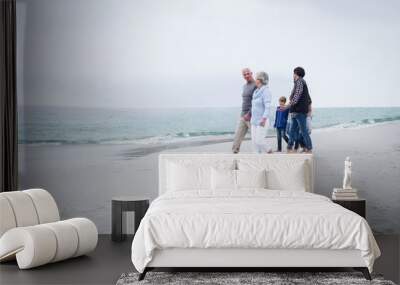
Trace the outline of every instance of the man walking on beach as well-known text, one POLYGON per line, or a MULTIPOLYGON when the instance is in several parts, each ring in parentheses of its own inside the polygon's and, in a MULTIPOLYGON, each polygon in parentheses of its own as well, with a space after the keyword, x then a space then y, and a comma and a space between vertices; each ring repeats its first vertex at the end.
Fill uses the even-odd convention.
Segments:
POLYGON ((244 68, 242 71, 242 75, 246 82, 243 87, 242 96, 242 107, 241 116, 239 120, 235 134, 232 150, 233 153, 238 153, 240 149, 241 144, 247 132, 251 128, 250 125, 251 113, 252 99, 253 93, 256 88, 255 81, 253 77, 252 71, 248 68, 244 68))
POLYGON ((288 152, 293 152, 293 147, 296 142, 299 141, 299 137, 301 136, 304 146, 304 152, 311 153, 312 151, 312 143, 307 127, 307 114, 309 113, 310 107, 312 102, 308 90, 307 82, 303 79, 305 75, 305 70, 301 67, 295 67, 293 75, 294 83, 294 87, 291 95, 289 104, 291 116, 291 123, 289 133, 289 142, 287 146, 288 152))

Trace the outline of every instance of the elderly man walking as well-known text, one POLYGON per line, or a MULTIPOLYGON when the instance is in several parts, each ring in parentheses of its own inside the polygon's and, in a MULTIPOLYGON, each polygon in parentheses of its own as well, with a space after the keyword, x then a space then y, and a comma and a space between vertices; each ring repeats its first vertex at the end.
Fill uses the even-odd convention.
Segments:
POLYGON ((251 128, 250 123, 251 115, 252 99, 253 93, 256 88, 255 80, 254 80, 252 72, 249 68, 244 68, 242 71, 242 75, 246 82, 243 87, 242 96, 242 109, 240 118, 237 127, 232 148, 232 153, 237 153, 240 151, 240 147, 243 140, 249 129, 251 128))

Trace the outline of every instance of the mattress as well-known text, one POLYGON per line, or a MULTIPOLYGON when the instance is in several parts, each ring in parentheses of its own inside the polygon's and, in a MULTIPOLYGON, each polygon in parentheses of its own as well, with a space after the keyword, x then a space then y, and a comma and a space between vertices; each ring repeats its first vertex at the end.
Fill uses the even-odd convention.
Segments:
POLYGON ((379 256, 380 252, 369 226, 364 218, 334 203, 326 197, 311 193, 296 191, 286 191, 259 189, 243 189, 239 191, 231 191, 227 190, 217 192, 192 190, 166 193, 154 200, 139 227, 132 243, 132 261, 137 271, 142 272, 152 259, 156 250, 176 248, 183 249, 219 249, 223 248, 268 249, 308 249, 359 250, 366 266, 372 271, 374 260, 379 256))

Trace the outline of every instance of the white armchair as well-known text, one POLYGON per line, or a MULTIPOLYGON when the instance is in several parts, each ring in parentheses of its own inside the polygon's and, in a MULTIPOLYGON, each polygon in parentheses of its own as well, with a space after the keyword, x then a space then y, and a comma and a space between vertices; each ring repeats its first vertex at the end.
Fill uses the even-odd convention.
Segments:
POLYGON ((59 211, 55 201, 48 191, 41 189, 29 189, 31 190, 7 192, 0 193, 0 262, 9 260, 16 259, 20 269, 26 269, 83 255, 95 249, 97 244, 98 236, 97 228, 93 222, 85 218, 76 218, 60 221, 59 211))

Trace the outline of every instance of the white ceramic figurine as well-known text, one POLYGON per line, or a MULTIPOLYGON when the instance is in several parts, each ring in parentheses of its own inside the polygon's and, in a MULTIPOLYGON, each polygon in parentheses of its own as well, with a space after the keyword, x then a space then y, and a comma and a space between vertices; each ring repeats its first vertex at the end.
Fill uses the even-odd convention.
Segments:
POLYGON ((352 162, 350 161, 350 157, 346 157, 346 159, 344 165, 344 174, 343 185, 343 189, 352 189, 351 185, 352 167, 352 162))

